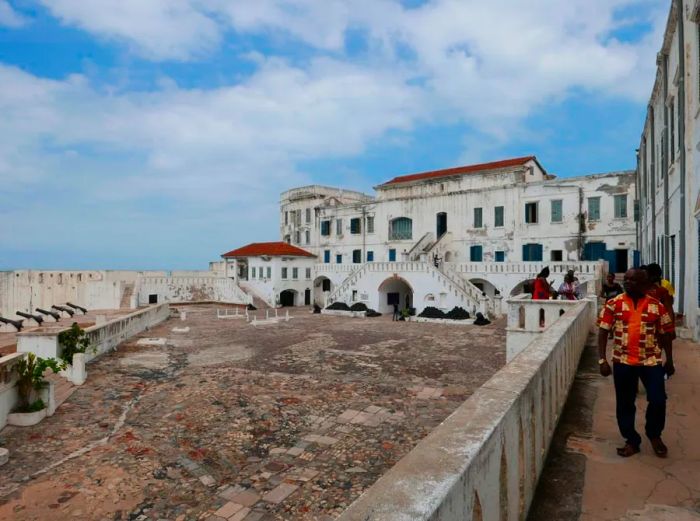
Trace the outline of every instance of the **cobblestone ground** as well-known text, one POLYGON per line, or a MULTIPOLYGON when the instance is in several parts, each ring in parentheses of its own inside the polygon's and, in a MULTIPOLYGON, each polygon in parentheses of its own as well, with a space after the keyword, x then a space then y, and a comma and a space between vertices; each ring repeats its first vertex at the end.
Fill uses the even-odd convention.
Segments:
POLYGON ((502 322, 486 327, 391 322, 388 318, 358 319, 312 315, 305 309, 292 310, 292 321, 255 328, 242 320, 217 320, 215 306, 187 307, 187 320, 171 319, 88 366, 88 380, 52 416, 33 428, 6 427, 0 434, 0 445, 9 448, 12 457, 0 474, 0 520, 84 519, 89 520, 332 520, 505 363, 505 331, 502 322), (166 338, 166 345, 136 345, 139 338, 166 338))

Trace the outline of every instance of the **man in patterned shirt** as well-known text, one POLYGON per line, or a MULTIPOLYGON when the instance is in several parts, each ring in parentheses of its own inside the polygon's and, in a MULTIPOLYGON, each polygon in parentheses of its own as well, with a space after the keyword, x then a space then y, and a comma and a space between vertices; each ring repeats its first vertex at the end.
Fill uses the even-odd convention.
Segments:
POLYGON ((636 398, 639 379, 647 391, 646 433, 657 456, 666 457, 667 449, 660 437, 665 425, 666 401, 664 374, 671 375, 675 373, 670 338, 673 324, 669 313, 661 302, 646 294, 649 282, 646 271, 636 268, 626 272, 624 278, 624 293, 608 301, 600 313, 598 342, 600 374, 605 377, 613 373, 616 396, 616 413, 619 430, 626 441, 626 445, 616 450, 621 457, 628 457, 640 452, 641 437, 635 429, 636 398), (614 332, 613 369, 608 363, 606 351, 609 330, 614 332), (662 366, 661 350, 666 352, 666 363, 662 366))

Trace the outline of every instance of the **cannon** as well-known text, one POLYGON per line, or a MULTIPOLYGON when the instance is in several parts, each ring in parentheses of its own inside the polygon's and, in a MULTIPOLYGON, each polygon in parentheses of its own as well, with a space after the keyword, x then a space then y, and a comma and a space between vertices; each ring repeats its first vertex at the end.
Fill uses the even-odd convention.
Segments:
POLYGON ((16 331, 21 331, 23 322, 23 320, 13 320, 2 317, 0 317, 0 323, 8 324, 13 326, 18 330, 16 331))
POLYGON ((31 319, 35 321, 40 325, 44 322, 44 318, 39 315, 35 315, 18 311, 17 310, 16 315, 23 317, 27 319, 31 319))
POLYGON ((75 311, 71 309, 64 306, 52 305, 51 308, 54 309, 68 313, 71 317, 73 317, 75 313, 75 311))
POLYGON ((41 308, 36 308, 36 311, 44 315, 50 316, 54 318, 57 322, 61 318, 60 314, 53 311, 48 311, 41 308))
POLYGON ((67 302, 66 305, 73 309, 81 311, 83 314, 87 314, 88 310, 85 308, 81 306, 73 304, 69 302, 67 302))

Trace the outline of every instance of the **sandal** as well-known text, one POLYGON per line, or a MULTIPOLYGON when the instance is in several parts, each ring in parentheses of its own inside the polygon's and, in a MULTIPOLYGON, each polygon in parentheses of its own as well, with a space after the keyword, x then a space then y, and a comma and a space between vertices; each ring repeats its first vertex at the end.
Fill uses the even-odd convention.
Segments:
POLYGON ((650 440, 653 450, 656 456, 662 458, 666 458, 668 454, 668 450, 666 446, 663 442, 660 437, 658 438, 654 438, 650 440))
POLYGON ((624 446, 616 449, 618 455, 625 458, 632 456, 640 452, 639 446, 635 446, 627 442, 624 446))

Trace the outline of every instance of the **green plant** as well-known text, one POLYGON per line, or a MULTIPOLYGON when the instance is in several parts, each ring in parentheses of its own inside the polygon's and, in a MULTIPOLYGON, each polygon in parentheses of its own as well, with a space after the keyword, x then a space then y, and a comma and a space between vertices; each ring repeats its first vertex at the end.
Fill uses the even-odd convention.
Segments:
POLYGON ((89 346, 89 341, 84 330, 76 323, 74 322, 71 327, 71 328, 62 332, 58 336, 58 341, 62 348, 61 357, 65 362, 72 365, 74 353, 85 353, 89 346))
POLYGON ((52 358, 45 359, 38 357, 33 353, 28 353, 26 357, 18 361, 16 366, 16 370, 19 376, 17 384, 19 399, 18 411, 23 412, 32 412, 31 407, 36 405, 39 400, 31 402, 35 392, 40 390, 45 383, 43 376, 44 372, 50 368, 55 374, 66 367, 65 362, 60 362, 52 358))
POLYGON ((409 309, 405 308, 401 310, 401 316, 405 319, 409 317, 410 315, 409 309))
POLYGON ((41 410, 45 408, 46 406, 42 399, 38 398, 33 402, 29 405, 26 412, 36 412, 41 410))

